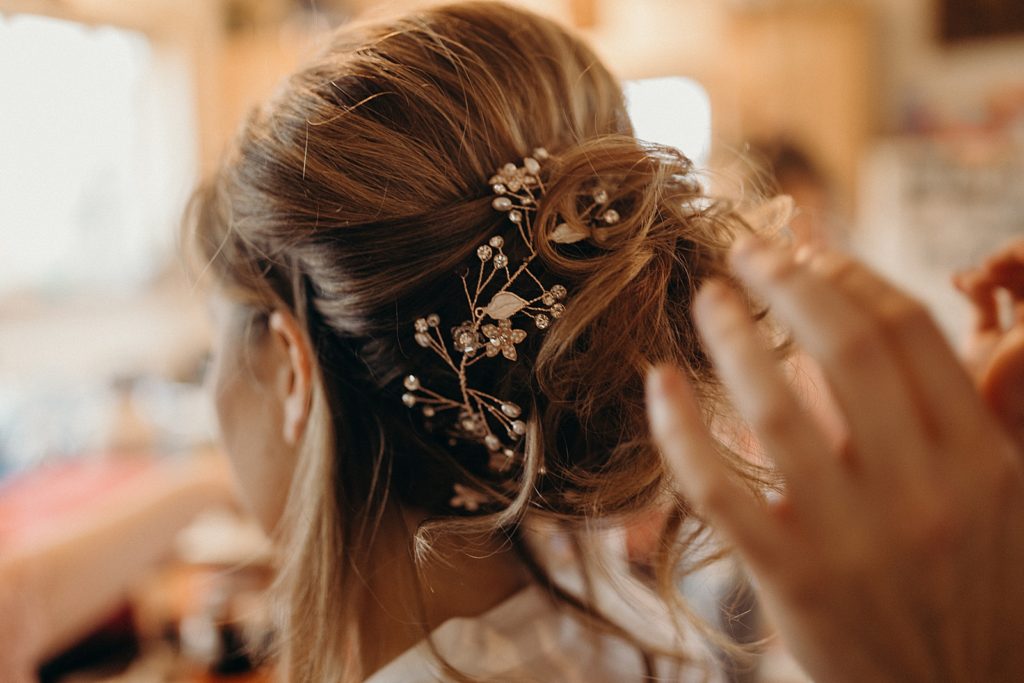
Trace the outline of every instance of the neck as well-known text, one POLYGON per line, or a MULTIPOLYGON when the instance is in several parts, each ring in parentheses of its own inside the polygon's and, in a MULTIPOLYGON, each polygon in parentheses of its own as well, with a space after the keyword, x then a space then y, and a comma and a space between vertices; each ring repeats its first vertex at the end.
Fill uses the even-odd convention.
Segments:
POLYGON ((527 572, 508 544, 500 539, 448 538, 435 545, 425 561, 416 567, 412 558, 412 534, 426 515, 405 509, 391 508, 383 519, 369 559, 359 624, 363 676, 368 676, 426 637, 428 633, 451 618, 479 616, 523 588, 528 582, 527 572))

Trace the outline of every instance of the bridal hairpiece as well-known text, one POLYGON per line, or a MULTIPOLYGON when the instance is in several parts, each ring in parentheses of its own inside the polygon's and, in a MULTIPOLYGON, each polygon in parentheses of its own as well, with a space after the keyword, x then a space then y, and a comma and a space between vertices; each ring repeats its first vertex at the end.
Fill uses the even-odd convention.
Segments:
MULTIPOLYGON (((546 330, 566 312, 567 288, 559 283, 547 288, 529 268, 535 257, 533 220, 544 192, 540 166, 550 158, 546 149, 538 148, 519 165, 507 163, 488 180, 494 195, 492 208, 506 214, 528 251, 519 264, 511 263, 503 236, 495 235, 475 250, 479 266, 472 278, 473 268, 460 276, 469 316, 445 333, 439 315, 434 312, 414 321, 414 338, 418 345, 432 350, 457 378, 460 393, 453 399, 427 387, 415 373, 405 377, 402 400, 408 408, 419 407, 424 417, 433 418, 443 411, 457 412, 448 434, 453 438, 482 443, 490 453, 490 468, 506 472, 514 462, 527 427, 520 405, 470 386, 467 369, 480 362, 493 358, 501 362, 516 362, 520 355, 517 347, 529 337, 527 329, 546 330)), ((599 187, 592 191, 593 208, 584 214, 607 226, 618 222, 619 214, 608 206, 608 193, 599 187)), ((560 222, 549 235, 553 242, 565 244, 577 242, 591 235, 591 226, 572 226, 560 222)), ((473 511, 488 499, 481 494, 458 484, 451 505, 473 511)))

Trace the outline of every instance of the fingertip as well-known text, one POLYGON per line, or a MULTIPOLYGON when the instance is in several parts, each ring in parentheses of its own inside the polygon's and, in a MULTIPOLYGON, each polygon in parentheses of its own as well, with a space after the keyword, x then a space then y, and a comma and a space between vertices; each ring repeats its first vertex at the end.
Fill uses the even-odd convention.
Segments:
POLYGON ((659 364, 648 369, 645 379, 645 392, 647 401, 650 402, 658 398, 664 392, 664 366, 659 364))
POLYGON ((662 400, 678 389, 678 385, 681 376, 677 367, 667 363, 661 363, 654 366, 648 371, 645 384, 648 401, 662 400))
POLYGON ((734 267, 738 264, 742 264, 752 256, 765 248, 767 244, 764 239, 754 234, 741 234, 735 238, 729 250, 729 261, 734 267))
POLYGON ((965 279, 967 275, 967 271, 960 271, 952 274, 950 278, 951 284, 959 291, 966 294, 965 279))
POLYGON ((648 373, 646 384, 646 394, 649 423, 653 434, 656 438, 672 433, 680 423, 688 423, 692 420, 690 406, 693 399, 688 380, 677 366, 665 363, 654 367, 648 373))
POLYGON ((697 293, 696 300, 719 300, 727 297, 730 291, 729 287, 719 279, 709 279, 702 284, 697 293))
POLYGON ((734 299, 734 290, 720 279, 710 279, 702 284, 694 298, 693 305, 695 315, 699 318, 715 314, 721 307, 729 304, 734 299))

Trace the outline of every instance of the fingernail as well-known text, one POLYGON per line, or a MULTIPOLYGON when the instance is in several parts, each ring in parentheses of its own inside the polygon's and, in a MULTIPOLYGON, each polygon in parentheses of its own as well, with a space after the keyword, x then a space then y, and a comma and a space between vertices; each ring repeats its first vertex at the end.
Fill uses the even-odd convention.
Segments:
POLYGON ((664 431, 669 419, 669 403, 668 398, 671 384, 670 371, 664 367, 655 367, 648 373, 646 385, 646 398, 648 418, 652 434, 656 437, 664 431))
POLYGON ((648 371, 645 385, 646 389, 646 394, 649 401, 653 401, 658 399, 665 395, 666 391, 666 370, 664 366, 655 366, 648 371))
POLYGON ((662 364, 651 369, 648 373, 646 385, 646 397, 652 414, 652 418, 665 412, 672 396, 678 392, 682 381, 679 369, 667 364, 662 364))

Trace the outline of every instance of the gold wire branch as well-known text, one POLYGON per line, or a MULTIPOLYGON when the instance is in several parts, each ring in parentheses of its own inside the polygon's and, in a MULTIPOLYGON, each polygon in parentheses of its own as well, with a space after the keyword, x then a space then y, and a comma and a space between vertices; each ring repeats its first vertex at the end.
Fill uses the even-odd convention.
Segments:
MULTIPOLYGON (((411 374, 404 379, 403 403, 410 408, 419 406, 425 418, 433 418, 439 411, 458 410, 458 416, 447 430, 451 438, 480 442, 491 453, 490 464, 494 470, 507 471, 514 462, 527 429, 520 406, 469 386, 467 368, 485 359, 501 357, 513 363, 519 358, 517 347, 528 337, 527 331, 516 327, 515 316, 530 318, 537 330, 543 331, 564 314, 567 289, 559 283, 548 288, 528 269, 537 255, 534 245, 533 218, 545 188, 540 177, 541 163, 550 159, 546 149, 538 148, 518 166, 512 163, 504 164, 488 181, 494 194, 492 205, 495 210, 506 213, 529 253, 513 271, 510 267, 510 257, 504 252, 505 239, 496 234, 475 250, 479 265, 471 295, 468 273, 460 276, 470 318, 452 328, 448 336, 442 333, 440 316, 432 313, 415 321, 415 340, 421 347, 431 349, 453 372, 458 380, 460 397, 450 398, 425 387, 417 375, 411 374), (526 297, 512 290, 525 273, 541 293, 526 297), (486 305, 481 305, 481 298, 501 273, 505 282, 490 297, 486 305), (449 347, 455 352, 458 363, 454 359, 449 347)), ((475 510, 486 498, 457 484, 456 494, 451 501, 452 506, 475 510)), ((563 223, 558 225, 552 234, 554 242, 569 243, 585 238, 588 231, 580 228, 571 229, 563 223)), ((592 195, 596 207, 608 202, 607 192, 599 187, 592 195)), ((618 214, 612 209, 605 209, 600 218, 606 224, 617 222, 618 214)))

